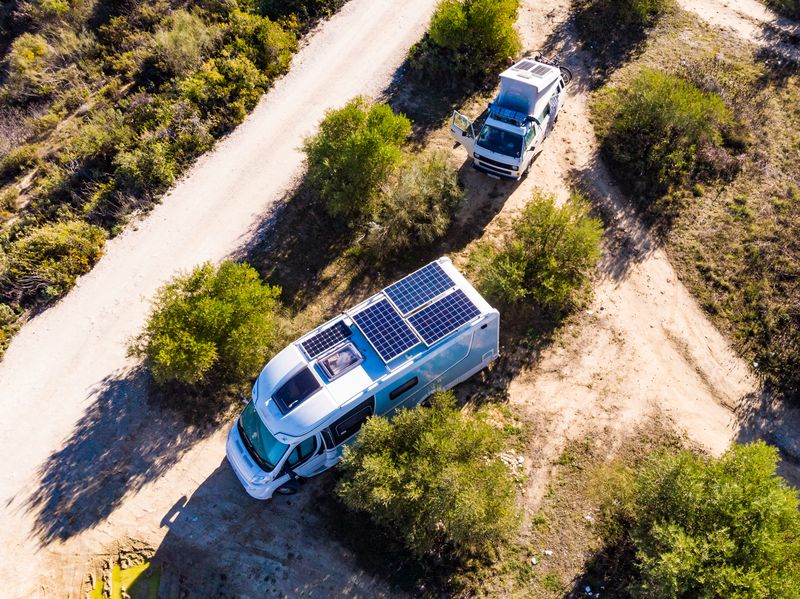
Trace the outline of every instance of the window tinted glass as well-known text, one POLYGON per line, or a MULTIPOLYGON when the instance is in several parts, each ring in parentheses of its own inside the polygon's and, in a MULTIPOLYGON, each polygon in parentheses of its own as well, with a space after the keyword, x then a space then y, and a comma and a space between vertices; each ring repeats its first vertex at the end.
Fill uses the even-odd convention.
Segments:
POLYGON ((390 392, 389 397, 392 401, 412 388, 417 385, 418 381, 418 377, 414 377, 401 385, 390 392))
POLYGON ((255 402, 251 401, 244 410, 239 421, 239 429, 246 447, 248 451, 263 470, 268 471, 273 470, 284 454, 288 446, 278 441, 269 431, 262 421, 256 410, 255 402))
POLYGON ((293 376, 286 382, 274 393, 273 398, 282 413, 286 413, 306 399, 320 388, 320 384, 308 368, 305 368, 293 376))
POLYGON ((313 454, 317 447, 317 442, 316 435, 305 440, 293 449, 290 455, 287 459, 287 464, 291 467, 293 467, 304 461, 313 454))
POLYGON ((374 398, 370 398, 367 402, 356 408, 331 426, 331 431, 335 445, 339 445, 346 440, 359 431, 361 427, 368 417, 372 415, 374 410, 374 398))
POLYGON ((490 125, 485 125, 478 136, 477 145, 490 151, 517 158, 520 156, 523 144, 523 139, 521 135, 501 129, 495 127, 490 125))

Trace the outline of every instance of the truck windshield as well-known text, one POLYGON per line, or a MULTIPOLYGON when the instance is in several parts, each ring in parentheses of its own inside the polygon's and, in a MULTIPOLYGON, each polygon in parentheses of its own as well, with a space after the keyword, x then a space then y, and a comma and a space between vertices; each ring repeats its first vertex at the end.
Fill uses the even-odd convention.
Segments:
POLYGON ((257 412, 255 406, 255 401, 250 401, 243 412, 240 421, 240 430, 247 448, 256 460, 261 468, 272 472, 289 446, 278 441, 270 432, 264 424, 257 412))
POLYGON ((477 140, 477 145, 487 150, 515 158, 519 158, 522 150, 523 140, 521 135, 501 129, 495 127, 487 124, 481 130, 477 140))

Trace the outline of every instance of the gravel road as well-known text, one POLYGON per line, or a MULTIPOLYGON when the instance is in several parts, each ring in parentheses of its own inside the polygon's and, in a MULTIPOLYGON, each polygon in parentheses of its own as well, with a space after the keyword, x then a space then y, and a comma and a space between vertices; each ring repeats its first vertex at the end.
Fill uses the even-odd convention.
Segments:
MULTIPOLYGON (((134 365, 126 356, 126 342, 142 328, 154 291, 175 273, 207 260, 218 261, 246 243, 275 202, 293 186, 302 169, 301 141, 316 128, 325 111, 361 94, 376 95, 387 87, 410 46, 423 35, 436 0, 409 0, 400 6, 392 0, 351 0, 339 13, 309 36, 294 60, 291 72, 268 93, 247 120, 199 161, 152 212, 109 243, 104 257, 61 302, 27 324, 13 341, 0 366, 0 452, 5 460, 0 479, 0 579, 4 580, 3 597, 56 596, 76 588, 85 571, 85 560, 107 542, 127 533, 157 546, 169 529, 161 519, 183 496, 190 497, 217 470, 224 455, 223 434, 187 434, 165 416, 147 418, 139 379, 129 372, 134 365)), ((317 578, 332 577, 331 583, 352 580, 369 588, 349 559, 332 546, 316 565, 317 578)), ((222 474, 213 479, 220 502, 232 501, 250 505, 230 476, 222 474)), ((271 540, 282 548, 274 554, 300 553, 313 531, 300 529, 296 538, 271 540), (282 546, 287 542, 300 545, 291 552, 282 546)), ((280 580, 277 588, 289 591, 315 582, 313 578, 280 580)))

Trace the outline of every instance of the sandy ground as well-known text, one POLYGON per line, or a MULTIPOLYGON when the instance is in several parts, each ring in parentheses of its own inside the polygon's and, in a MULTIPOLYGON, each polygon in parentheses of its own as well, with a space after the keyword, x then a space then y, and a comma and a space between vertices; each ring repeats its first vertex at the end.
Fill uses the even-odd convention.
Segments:
MULTIPOLYGON (((183 431, 167 414, 149 415, 139 375, 125 355, 126 340, 141 328, 152 292, 175 271, 223 257, 246 242, 272 204, 292 185, 300 167, 299 141, 314 128, 325 108, 338 105, 357 93, 377 94, 386 86, 408 47, 421 35, 436 0, 410 0, 400 12, 390 0, 352 0, 341 13, 315 33, 297 57, 291 74, 281 81, 240 128, 200 162, 151 215, 109 244, 107 256, 62 302, 27 325, 15 339, 0 367, 0 405, 5 417, 0 429, 0 446, 6 459, 0 486, 1 574, 8 597, 49 597, 80 586, 90 558, 121 538, 138 538, 157 548, 157 556, 199 577, 176 584, 205 589, 206 594, 347 596, 395 594, 360 570, 353 557, 320 532, 320 523, 310 508, 322 484, 316 481, 295 498, 257 503, 246 497, 223 459, 225 430, 183 431)), ((694 441, 719 454, 735 439, 763 436, 763 426, 744 427, 742 413, 761 414, 768 424, 776 421, 758 402, 758 383, 679 282, 665 255, 640 227, 599 161, 587 108, 590 59, 575 48, 565 0, 525 1, 519 24, 526 47, 533 51, 553 42, 576 75, 563 114, 528 178, 518 185, 496 183, 468 169, 463 178, 471 197, 492 197, 502 206, 485 232, 489 235, 528 200, 537 185, 566 199, 570 180, 582 178, 612 217, 612 230, 591 306, 536 363, 524 369, 509 385, 510 402, 546 429, 537 452, 529 458, 531 510, 545 487, 551 463, 569 440, 605 428, 618 438, 653 412, 668 417, 694 441)), ((697 3, 727 18, 740 13, 710 0, 697 3)), ((774 436, 792 437, 784 426, 774 436)))
MULTIPOLYGON (((53 589, 73 589, 83 574, 87 556, 100 550, 105 541, 128 534, 158 546, 170 528, 161 519, 181 497, 214 496, 216 512, 262 519, 238 524, 267 529, 253 539, 278 565, 293 563, 287 554, 317 556, 317 564, 275 584, 287 594, 325 579, 337 589, 373 589, 336 545, 309 550, 315 530, 309 528, 269 541, 270 518, 276 518, 284 531, 294 530, 275 503, 266 505, 249 502, 225 468, 215 476, 224 452, 223 431, 200 441, 201 434, 182 433, 167 422, 148 420, 138 379, 129 373, 133 365, 126 355, 126 341, 141 329, 154 291, 175 272, 208 260, 219 260, 246 243, 276 199, 281 198, 300 173, 302 158, 299 148, 303 137, 313 132, 326 109, 338 106, 357 94, 376 95, 386 88, 409 48, 424 32, 436 0, 409 0, 400 10, 392 0, 353 0, 313 34, 295 58, 291 73, 278 83, 240 127, 201 160, 152 213, 108 244, 106 255, 66 298, 30 323, 16 336, 0 367, 0 451, 5 458, 0 481, 0 577, 5 597, 55 596, 53 589), (43 586, 36 584, 40 572, 48 574, 43 586)), ((225 528, 214 531, 224 538, 225 528)))

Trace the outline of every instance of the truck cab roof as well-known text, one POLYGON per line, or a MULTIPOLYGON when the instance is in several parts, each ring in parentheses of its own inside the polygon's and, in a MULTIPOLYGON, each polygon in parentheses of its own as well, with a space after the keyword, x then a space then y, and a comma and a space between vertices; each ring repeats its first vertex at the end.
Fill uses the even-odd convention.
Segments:
POLYGON ((406 369, 483 315, 494 311, 445 256, 408 276, 304 335, 277 354, 263 369, 253 388, 253 398, 256 402, 256 408, 272 433, 284 443, 290 443, 309 434, 345 413, 349 407, 372 394, 386 378, 406 369), (432 340, 423 321, 442 302, 457 302, 468 303, 471 311, 463 317, 473 316, 445 334, 432 340), (422 291, 427 294, 418 306, 410 302, 406 282, 434 266, 442 286, 436 287, 426 279, 422 291), (391 338, 383 335, 381 327, 391 329, 391 338), (397 337, 397 331, 404 331, 406 336, 397 337))

